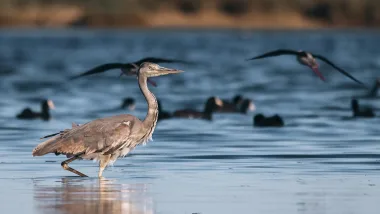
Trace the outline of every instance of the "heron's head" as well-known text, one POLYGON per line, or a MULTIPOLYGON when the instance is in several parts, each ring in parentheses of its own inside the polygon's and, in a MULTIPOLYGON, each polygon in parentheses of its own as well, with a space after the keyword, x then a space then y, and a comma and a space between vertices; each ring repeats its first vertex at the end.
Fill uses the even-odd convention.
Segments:
POLYGON ((183 72, 182 70, 167 68, 158 65, 158 64, 147 62, 143 62, 140 66, 138 72, 138 74, 143 74, 147 76, 145 77, 152 77, 170 74, 175 74, 183 72))

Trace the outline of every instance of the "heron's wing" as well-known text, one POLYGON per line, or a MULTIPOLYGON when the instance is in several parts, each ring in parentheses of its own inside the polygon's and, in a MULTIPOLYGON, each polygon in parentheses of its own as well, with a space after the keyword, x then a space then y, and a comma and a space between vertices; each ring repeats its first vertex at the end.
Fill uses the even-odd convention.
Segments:
MULTIPOLYGON (((42 137, 39 139, 49 138, 57 135, 62 133, 66 131, 65 129, 65 131, 61 131, 53 134, 47 135, 43 137, 42 137)), ((78 124, 72 123, 72 128, 75 128, 81 126, 78 124)))
POLYGON ((105 71, 113 69, 120 69, 126 66, 125 64, 121 63, 106 63, 108 64, 103 64, 93 68, 85 72, 75 76, 71 77, 70 80, 77 79, 77 78, 89 75, 105 72, 105 71))
POLYGON ((248 59, 246 60, 252 60, 264 58, 269 57, 271 57, 283 55, 293 55, 297 56, 300 55, 300 52, 292 50, 283 49, 279 49, 277 50, 265 53, 261 55, 248 59))
POLYGON ((65 154, 75 155, 76 154, 84 153, 85 155, 98 152, 106 152, 118 148, 125 143, 131 143, 130 134, 133 127, 140 121, 132 115, 116 115, 118 116, 109 117, 95 120, 85 124, 64 130, 54 137, 38 145, 33 151, 33 156, 40 156, 48 153, 65 154))
POLYGON ((187 64, 191 63, 183 60, 172 59, 164 58, 148 57, 146 58, 144 58, 138 61, 134 62, 135 64, 139 65, 144 62, 159 63, 178 63, 187 64))
POLYGON ((313 55, 314 57, 319 59, 323 61, 331 66, 340 72, 354 81, 360 84, 364 85, 364 83, 363 83, 354 77, 350 74, 345 71, 334 64, 326 58, 320 55, 313 55))

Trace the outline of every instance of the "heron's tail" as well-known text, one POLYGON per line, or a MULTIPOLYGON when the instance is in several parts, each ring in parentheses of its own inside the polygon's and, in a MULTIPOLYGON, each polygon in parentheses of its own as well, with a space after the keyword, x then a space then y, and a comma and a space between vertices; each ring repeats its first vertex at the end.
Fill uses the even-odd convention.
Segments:
POLYGON ((38 145, 33 149, 32 154, 34 156, 40 156, 44 155, 48 153, 54 152, 56 149, 57 141, 60 141, 57 139, 61 136, 59 135, 55 137, 54 137, 43 142, 38 145))

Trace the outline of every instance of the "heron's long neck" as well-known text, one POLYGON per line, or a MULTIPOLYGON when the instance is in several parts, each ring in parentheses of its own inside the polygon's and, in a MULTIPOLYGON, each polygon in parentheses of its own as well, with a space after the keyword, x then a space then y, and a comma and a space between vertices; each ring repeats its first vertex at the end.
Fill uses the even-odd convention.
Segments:
POLYGON ((153 131, 157 121, 158 115, 158 106, 157 101, 155 97, 152 92, 150 92, 147 86, 147 77, 144 75, 139 74, 138 79, 140 89, 142 92, 148 104, 148 111, 146 116, 143 122, 144 126, 148 129, 148 131, 150 135, 153 131))

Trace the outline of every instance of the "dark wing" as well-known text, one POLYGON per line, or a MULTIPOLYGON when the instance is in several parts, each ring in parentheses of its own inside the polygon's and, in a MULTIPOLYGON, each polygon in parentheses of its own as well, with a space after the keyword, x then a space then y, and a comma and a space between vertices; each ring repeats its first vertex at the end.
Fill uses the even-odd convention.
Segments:
POLYGON ((264 58, 269 57, 284 55, 293 55, 298 56, 302 54, 302 52, 298 52, 298 51, 282 49, 279 49, 274 51, 268 52, 267 53, 251 58, 246 60, 252 60, 264 58))
POLYGON ((378 88, 378 84, 376 82, 372 87, 371 89, 366 96, 369 97, 376 97, 377 95, 378 88))
POLYGON ((127 66, 126 64, 120 63, 106 63, 108 64, 103 64, 99 66, 93 68, 81 74, 71 77, 70 80, 77 79, 77 78, 89 75, 105 72, 105 71, 113 69, 120 69, 127 66))
POLYGON ((320 55, 315 55, 313 54, 314 57, 319 59, 323 61, 331 66, 337 70, 351 79, 356 82, 363 85, 365 84, 363 83, 342 69, 338 67, 326 58, 320 55))
POLYGON ((190 64, 189 62, 182 60, 162 58, 150 57, 146 57, 148 58, 144 58, 138 61, 134 62, 136 64, 139 66, 140 66, 140 64, 144 62, 159 63, 175 63, 190 64))

